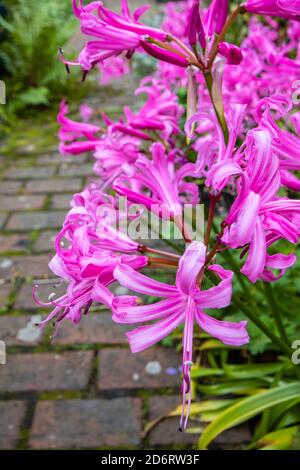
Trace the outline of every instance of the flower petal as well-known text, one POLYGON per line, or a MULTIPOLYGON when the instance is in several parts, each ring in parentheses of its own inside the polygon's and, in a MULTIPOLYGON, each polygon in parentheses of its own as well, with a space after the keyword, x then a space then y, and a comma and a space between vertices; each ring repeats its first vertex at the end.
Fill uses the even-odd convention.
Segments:
POLYGON ((114 270, 114 276, 116 280, 118 280, 121 285, 129 289, 143 294, 156 296, 159 297, 172 297, 178 294, 178 290, 175 286, 169 285, 148 277, 142 274, 137 272, 133 269, 126 265, 120 264, 114 270))
POLYGON ((148 326, 142 326, 132 331, 126 333, 129 343, 132 352, 134 353, 142 351, 160 341, 174 331, 174 329, 183 321, 185 314, 184 309, 181 313, 166 317, 167 318, 148 326))
POLYGON ((240 346, 248 343, 250 339, 246 329, 247 321, 243 321, 238 323, 225 321, 221 321, 209 316, 203 312, 199 310, 196 314, 196 319, 200 327, 209 334, 223 342, 225 344, 233 346, 240 346))
POLYGON ((248 277, 251 282, 255 283, 262 273, 264 269, 266 258, 266 241, 265 234, 264 230, 260 221, 257 221, 254 232, 253 238, 251 242, 248 256, 246 262, 241 270, 244 275, 248 277))
POLYGON ((224 308, 228 306, 231 302, 232 290, 232 284, 233 272, 225 269, 218 265, 212 265, 207 269, 214 272, 220 277, 221 281, 218 285, 209 289, 204 291, 200 291, 195 295, 194 299, 201 310, 205 309, 214 308, 224 308))
POLYGON ((183 293, 187 295, 191 294, 195 288, 196 284, 197 276, 205 263, 206 253, 206 246, 202 242, 194 241, 188 246, 180 260, 176 278, 176 284, 179 290, 183 293))
POLYGON ((129 324, 134 323, 143 322, 161 319, 167 317, 172 314, 176 314, 184 310, 185 306, 185 302, 181 296, 178 297, 157 302, 153 304, 147 305, 132 306, 125 308, 122 306, 117 306, 114 310, 113 320, 119 323, 129 324))

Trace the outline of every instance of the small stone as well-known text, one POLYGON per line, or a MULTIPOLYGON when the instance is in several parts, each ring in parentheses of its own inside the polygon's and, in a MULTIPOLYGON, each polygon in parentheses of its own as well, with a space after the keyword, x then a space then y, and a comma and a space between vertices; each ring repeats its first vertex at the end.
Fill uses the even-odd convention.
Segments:
POLYGON ((148 363, 145 368, 146 372, 151 375, 157 375, 161 373, 162 369, 162 368, 159 362, 155 361, 151 361, 153 362, 148 362, 148 363))
POLYGON ((30 318, 30 319, 26 326, 18 331, 17 335, 17 339, 23 342, 27 343, 31 343, 37 341, 38 341, 42 334, 42 333, 41 329, 37 327, 37 323, 41 322, 43 318, 39 315, 35 315, 30 318))
POLYGON ((4 270, 8 269, 9 268, 13 265, 12 261, 8 259, 5 259, 0 262, 0 268, 4 270))

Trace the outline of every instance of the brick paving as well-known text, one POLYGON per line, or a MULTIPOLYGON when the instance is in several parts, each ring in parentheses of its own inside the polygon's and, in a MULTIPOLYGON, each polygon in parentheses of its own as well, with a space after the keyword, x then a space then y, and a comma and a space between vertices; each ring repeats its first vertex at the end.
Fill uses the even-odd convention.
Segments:
MULTIPOLYGON (((195 442, 195 438, 184 436, 178 432, 176 418, 164 421, 145 438, 142 431, 149 421, 157 418, 157 413, 167 413, 179 404, 180 375, 179 371, 180 355, 170 348, 155 348, 141 354, 133 355, 128 348, 125 332, 130 328, 112 323, 110 312, 99 309, 85 317, 78 327, 66 322, 54 340, 50 340, 51 326, 42 331, 35 326, 48 313, 34 303, 31 294, 33 282, 53 277, 48 268, 55 237, 70 203, 73 193, 82 190, 92 173, 92 161, 88 156, 63 159, 54 149, 45 150, 44 154, 30 155, 28 162, 21 153, 13 161, 7 157, 0 184, 0 299, 0 340, 5 341, 7 350, 6 365, 0 365, 0 449, 23 448, 27 449, 88 448, 168 448, 177 447, 190 448, 195 442), (174 375, 167 373, 170 368, 178 372, 174 375)), ((40 299, 47 299, 52 285, 40 283, 39 294, 40 299)))
MULTIPOLYGON (((124 326, 113 324, 110 313, 99 309, 90 314, 76 327, 68 323, 63 326, 55 340, 50 341, 51 327, 41 331, 35 325, 48 313, 35 305, 31 297, 32 283, 54 277, 48 268, 56 233, 69 206, 72 194, 83 189, 92 174, 92 161, 89 155, 61 158, 56 149, 57 143, 42 145, 42 152, 30 138, 27 144, 21 143, 12 154, 1 157, 0 195, 0 340, 6 343, 6 365, 0 365, 0 449, 122 448, 145 449, 168 448, 193 448, 197 439, 189 434, 178 433, 178 418, 164 420, 146 436, 142 433, 147 423, 166 414, 180 404, 180 355, 171 348, 157 347, 141 354, 131 355, 127 345, 124 326)), ((103 87, 98 94, 88 99, 89 104, 101 103, 102 108, 110 112, 130 102, 135 85, 134 81, 124 79, 109 88, 110 96, 103 87)), ((41 284, 38 295, 45 300, 51 291, 51 284, 41 284)), ((35 131, 40 132, 41 122, 35 131)), ((30 122, 27 129, 33 130, 30 122)))
MULTIPOLYGON (((173 349, 159 347, 138 355, 133 355, 129 352, 125 332, 130 328, 112 323, 110 312, 99 309, 85 318, 78 327, 67 322, 54 340, 50 340, 51 327, 42 331, 35 326, 48 313, 33 302, 31 294, 33 282, 53 277, 48 268, 55 237, 67 210, 73 193, 82 190, 92 172, 92 162, 89 156, 63 159, 55 150, 46 148, 44 154, 31 154, 28 162, 20 150, 14 161, 7 157, 0 182, 0 334, 0 340, 6 343, 6 365, 0 365, 0 449, 23 448, 27 449, 86 448, 152 448, 180 446, 189 448, 196 441, 182 436, 177 430, 176 420, 163 422, 160 426, 168 426, 169 439, 162 433, 160 427, 145 438, 142 433, 145 425, 154 418, 152 397, 166 401, 171 393, 170 409, 164 408, 163 413, 170 411, 179 403, 180 373, 173 375, 168 374, 168 368, 177 369, 180 363, 180 356, 173 349)), ((39 290, 40 299, 47 299, 52 285, 41 283, 39 290)))
MULTIPOLYGON (((0 449, 123 448, 144 449, 165 446, 172 448, 172 440, 160 437, 159 430, 144 438, 143 431, 147 423, 154 418, 152 399, 161 397, 169 407, 164 406, 163 413, 170 411, 179 403, 180 373, 168 374, 168 368, 177 369, 180 363, 180 356, 173 349, 160 347, 138 355, 132 355, 129 351, 125 333, 130 328, 112 323, 111 313, 100 308, 90 313, 77 327, 67 322, 60 330, 55 340, 50 340, 51 326, 41 330, 35 326, 47 314, 47 310, 41 309, 33 302, 31 294, 33 284, 37 280, 41 282, 38 295, 46 300, 53 286, 42 282, 54 276, 48 268, 56 234, 68 209, 73 194, 83 189, 92 176, 93 161, 89 155, 62 158, 57 152, 55 139, 40 151, 30 140, 28 144, 23 143, 10 155, 1 157, 0 190, 0 340, 6 343, 6 365, 0 365, 0 449)), ((120 92, 120 81, 116 86, 111 107, 127 104, 135 84, 127 80, 123 84, 127 89, 120 92)), ((177 435, 173 445, 190 448, 192 441, 185 438, 177 431, 177 424, 173 419, 174 429, 168 428, 172 436, 177 435)), ((102 100, 98 94, 88 102, 102 100)), ((110 100, 103 91, 103 102, 110 100)))

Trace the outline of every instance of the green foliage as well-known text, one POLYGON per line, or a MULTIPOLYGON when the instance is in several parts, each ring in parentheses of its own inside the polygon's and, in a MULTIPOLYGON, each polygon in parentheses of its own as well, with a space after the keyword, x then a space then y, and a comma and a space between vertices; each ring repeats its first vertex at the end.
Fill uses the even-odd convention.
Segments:
MULTIPOLYGON (((194 396, 201 392, 201 400, 191 404, 190 417, 200 425, 190 429, 191 433, 200 435, 198 449, 205 449, 209 447, 216 437, 226 430, 250 421, 253 432, 252 440, 248 444, 247 449, 275 450, 294 449, 300 449, 300 387, 297 368, 286 358, 278 357, 277 362, 235 364, 227 362, 230 352, 216 346, 215 353, 215 360, 217 368, 204 367, 195 365, 192 370, 194 396), (204 423, 209 423, 205 428, 204 423)), ((181 411, 180 405, 167 416, 180 416, 181 411)), ((242 358, 235 354, 235 360, 241 360, 242 358)), ((248 361, 254 361, 250 357, 248 361)), ((203 350, 208 351, 204 346, 203 350)), ((210 341, 206 340, 203 344, 210 341)))
POLYGON ((300 402, 300 386, 299 382, 294 382, 289 384, 285 384, 275 388, 255 394, 237 402, 220 412, 214 421, 206 428, 199 441, 199 449, 206 449, 212 440, 225 430, 242 423, 266 410, 291 400, 298 397, 300 402))
POLYGON ((16 113, 29 106, 47 105, 54 99, 60 99, 62 93, 67 90, 67 75, 64 67, 57 57, 57 46, 63 47, 74 33, 76 22, 72 15, 71 2, 67 0, 49 0, 45 3, 38 0, 18 0, 10 5, 9 13, 6 18, 0 17, 0 30, 5 31, 5 39, 1 45, 0 58, 6 72, 5 80, 7 85, 7 101, 6 112, 16 113))

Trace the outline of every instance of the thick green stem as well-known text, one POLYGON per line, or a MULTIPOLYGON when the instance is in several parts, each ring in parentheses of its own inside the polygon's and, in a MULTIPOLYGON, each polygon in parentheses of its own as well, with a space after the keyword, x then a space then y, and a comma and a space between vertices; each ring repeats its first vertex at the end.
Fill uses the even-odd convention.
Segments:
POLYGON ((207 87, 214 109, 216 115, 224 136, 225 143, 227 144, 229 135, 228 129, 226 121, 224 114, 225 113, 217 108, 213 95, 212 88, 213 90, 213 79, 212 75, 210 71, 208 71, 203 74, 204 76, 207 87))
POLYGON ((273 288, 272 288, 271 284, 267 283, 264 283, 265 292, 268 299, 273 316, 275 322, 279 333, 284 341, 289 346, 290 342, 287 335, 282 321, 280 312, 274 296, 273 288))

